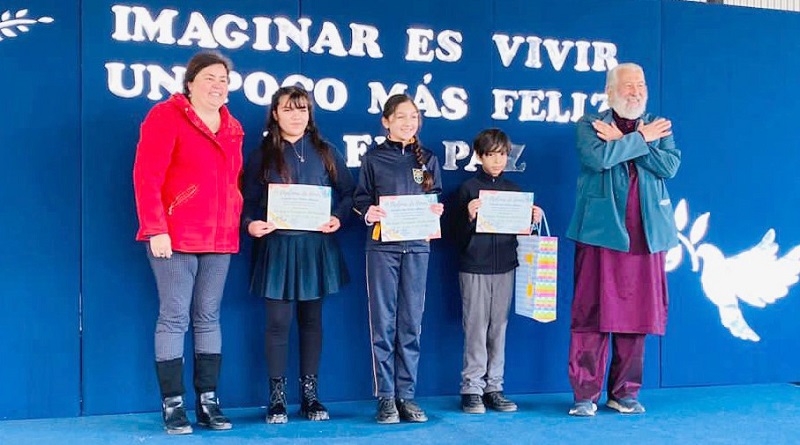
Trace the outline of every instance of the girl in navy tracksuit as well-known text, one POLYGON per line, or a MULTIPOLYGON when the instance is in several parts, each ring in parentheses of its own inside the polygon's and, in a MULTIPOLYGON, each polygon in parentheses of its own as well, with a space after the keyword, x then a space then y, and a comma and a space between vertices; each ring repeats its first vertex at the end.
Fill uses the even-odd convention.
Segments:
MULTIPOLYGON (((368 151, 362 158, 362 165, 354 197, 354 209, 371 228, 366 244, 367 285, 375 387, 374 392, 378 398, 377 423, 398 423, 400 419, 415 422, 427 422, 427 415, 414 401, 420 346, 420 338, 430 247, 428 240, 380 242, 380 220, 386 213, 378 204, 381 196, 394 195, 441 194, 441 179, 439 163, 435 155, 421 146, 416 136, 420 122, 419 110, 409 96, 393 95, 385 103, 381 122, 388 131, 387 141, 368 151)), ((432 204, 432 211, 441 217, 443 204, 432 204)))

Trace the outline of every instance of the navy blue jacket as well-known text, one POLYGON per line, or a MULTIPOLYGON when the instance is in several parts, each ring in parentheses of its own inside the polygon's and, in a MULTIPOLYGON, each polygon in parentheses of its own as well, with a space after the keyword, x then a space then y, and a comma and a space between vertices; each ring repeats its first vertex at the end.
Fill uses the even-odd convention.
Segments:
MULTIPOLYGON (((378 205, 381 196, 426 194, 440 194, 442 190, 440 168, 437 157, 429 150, 422 148, 425 168, 433 175, 434 184, 430 191, 424 192, 421 183, 416 181, 414 171, 417 170, 417 178, 421 178, 420 169, 413 150, 409 146, 403 147, 401 143, 388 140, 367 151, 361 158, 362 165, 354 195, 354 210, 363 222, 368 209, 372 205, 378 205)), ((392 242, 383 242, 372 238, 373 231, 369 229, 366 244, 366 250, 419 253, 430 251, 430 242, 423 240, 392 242)))
MULTIPOLYGON (((327 143, 335 160, 337 179, 334 183, 327 173, 322 158, 313 147, 310 136, 307 134, 293 145, 284 140, 283 156, 289 171, 290 183, 326 186, 332 187, 332 216, 336 216, 343 226, 349 216, 352 205, 352 194, 354 187, 354 180, 342 156, 335 147, 327 143), (300 163, 297 153, 301 154, 306 162, 300 163)), ((246 231, 247 224, 255 220, 266 220, 267 196, 265 184, 261 176, 263 153, 259 147, 248 156, 244 171, 243 186, 244 205, 242 217, 243 227, 246 231)), ((271 168, 266 182, 282 184, 284 181, 275 169, 271 168)), ((299 235, 307 232, 288 230, 280 230, 275 232, 290 235, 299 235)))
POLYGON ((489 175, 481 167, 474 177, 467 180, 462 184, 458 191, 456 212, 451 220, 451 224, 459 254, 459 272, 478 274, 501 274, 512 270, 518 266, 517 253, 517 235, 503 234, 475 233, 476 221, 470 221, 468 207, 469 201, 478 198, 480 190, 515 191, 521 191, 520 187, 515 183, 505 178, 503 174, 495 178, 489 175))

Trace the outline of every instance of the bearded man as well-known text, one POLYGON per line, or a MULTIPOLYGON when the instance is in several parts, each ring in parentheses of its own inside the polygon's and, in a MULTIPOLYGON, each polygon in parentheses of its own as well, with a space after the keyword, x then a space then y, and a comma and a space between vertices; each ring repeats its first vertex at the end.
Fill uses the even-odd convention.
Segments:
POLYGON ((678 243, 672 205, 664 181, 674 176, 679 168, 681 155, 674 142, 669 120, 646 113, 647 91, 643 69, 638 64, 619 64, 608 72, 606 86, 610 109, 597 115, 585 115, 577 124, 577 146, 581 169, 577 183, 576 205, 566 237, 576 241, 569 363, 568 372, 574 395, 574 404, 568 413, 577 416, 594 416, 601 393, 611 339, 612 357, 607 386, 607 406, 623 414, 641 414, 646 410, 637 399, 643 375, 645 335, 649 334, 664 335, 668 310, 665 252, 678 243))

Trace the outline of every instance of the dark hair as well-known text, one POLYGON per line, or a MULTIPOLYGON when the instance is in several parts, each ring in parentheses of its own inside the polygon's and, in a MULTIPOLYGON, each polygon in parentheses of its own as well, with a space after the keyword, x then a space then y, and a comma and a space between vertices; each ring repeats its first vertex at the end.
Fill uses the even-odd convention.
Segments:
POLYGON ((259 147, 262 152, 262 178, 265 183, 268 177, 270 168, 274 167, 282 179, 288 183, 290 179, 289 171, 283 156, 283 140, 278 122, 275 116, 281 99, 288 96, 288 103, 296 108, 308 108, 309 118, 306 131, 310 136, 313 147, 320 155, 326 170, 332 182, 336 183, 337 173, 334 158, 329 145, 323 141, 315 124, 313 114, 313 104, 307 91, 296 86, 287 86, 278 89, 273 95, 268 112, 266 127, 267 134, 263 137, 259 147))
POLYGON ((228 73, 230 73, 232 66, 232 62, 221 54, 213 51, 199 53, 193 56, 187 64, 183 82, 183 93, 188 96, 190 94, 188 84, 194 81, 198 73, 206 67, 218 64, 222 64, 228 73))
POLYGON ((491 152, 498 152, 508 154, 511 149, 511 143, 507 135, 501 130, 497 128, 490 128, 482 131, 476 136, 473 142, 473 149, 476 154, 481 157, 491 152))
MULTIPOLYGON (((422 189, 427 192, 432 188, 434 183, 432 174, 426 167, 426 162, 418 136, 416 134, 410 145, 411 145, 419 167, 423 169, 423 174, 422 189)), ((388 120, 395 112, 398 106, 404 103, 411 103, 418 113, 419 111, 417 105, 413 102, 412 98, 405 94, 396 94, 389 97, 385 103, 383 108, 382 117, 388 120)))

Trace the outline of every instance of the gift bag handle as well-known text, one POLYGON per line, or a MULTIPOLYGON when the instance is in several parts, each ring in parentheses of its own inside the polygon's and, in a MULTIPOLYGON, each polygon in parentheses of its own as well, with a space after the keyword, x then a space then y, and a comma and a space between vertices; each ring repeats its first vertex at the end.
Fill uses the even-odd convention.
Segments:
POLYGON ((546 212, 542 211, 542 218, 540 223, 538 224, 532 224, 532 234, 534 229, 539 235, 542 235, 541 231, 542 223, 544 226, 545 232, 545 236, 550 236, 550 232, 548 223, 546 217, 545 213, 546 212))

